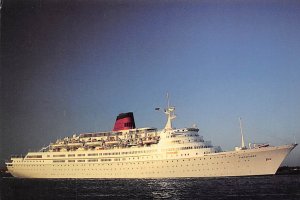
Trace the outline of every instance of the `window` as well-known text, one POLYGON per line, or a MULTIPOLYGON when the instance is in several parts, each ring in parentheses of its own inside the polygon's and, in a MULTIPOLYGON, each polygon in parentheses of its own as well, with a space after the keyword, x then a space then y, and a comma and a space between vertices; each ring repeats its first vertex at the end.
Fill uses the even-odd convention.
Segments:
POLYGON ((88 162, 97 162, 99 160, 97 159, 89 159, 88 162))
POLYGON ((65 160, 53 160, 54 164, 55 163, 65 162, 65 160))
POLYGON ((111 161, 111 159, 101 159, 101 161, 111 161))
POLYGON ((53 157, 65 157, 65 155, 63 154, 59 155, 53 155, 53 157))
POLYGON ((88 156, 98 156, 98 153, 94 153, 92 154, 88 154, 88 156))
POLYGON ((42 158, 42 155, 29 155, 31 156, 27 156, 27 158, 42 158))

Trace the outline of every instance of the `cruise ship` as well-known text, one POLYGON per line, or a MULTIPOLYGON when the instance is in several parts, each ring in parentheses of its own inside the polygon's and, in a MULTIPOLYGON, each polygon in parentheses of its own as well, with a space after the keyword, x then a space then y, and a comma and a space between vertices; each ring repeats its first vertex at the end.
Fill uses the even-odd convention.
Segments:
POLYGON ((133 113, 122 113, 118 115, 112 131, 88 133, 75 134, 69 137, 65 137, 54 142, 36 152, 28 152, 26 156, 13 156, 6 163, 8 170, 14 177, 27 178, 163 178, 186 177, 212 177, 266 175, 275 174, 281 163, 297 144, 289 144, 278 146, 272 146, 268 144, 253 144, 246 147, 244 143, 242 128, 241 125, 241 146, 231 151, 224 151, 218 146, 213 146, 210 141, 205 141, 203 137, 199 133, 199 129, 195 126, 187 128, 173 128, 172 122, 175 118, 175 107, 168 104, 167 108, 162 110, 167 115, 167 121, 165 126, 161 131, 151 127, 141 128, 136 128, 133 113))

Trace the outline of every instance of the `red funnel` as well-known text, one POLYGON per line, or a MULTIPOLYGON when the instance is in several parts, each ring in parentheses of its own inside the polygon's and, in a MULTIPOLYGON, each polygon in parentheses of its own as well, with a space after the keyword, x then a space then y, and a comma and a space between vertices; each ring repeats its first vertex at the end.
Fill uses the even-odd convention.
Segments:
POLYGON ((126 130, 130 129, 134 129, 135 128, 135 124, 134 117, 132 112, 127 112, 129 113, 122 113, 118 115, 114 126, 113 131, 126 130))

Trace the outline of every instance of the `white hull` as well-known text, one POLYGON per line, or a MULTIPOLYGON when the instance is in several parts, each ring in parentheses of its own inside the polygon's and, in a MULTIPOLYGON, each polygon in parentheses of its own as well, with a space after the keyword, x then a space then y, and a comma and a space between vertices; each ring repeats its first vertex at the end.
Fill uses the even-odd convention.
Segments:
POLYGON ((165 157, 153 156, 147 159, 138 158, 138 160, 126 161, 113 161, 107 162, 103 161, 79 163, 52 163, 52 160, 46 160, 42 159, 29 162, 24 162, 23 158, 13 158, 13 165, 8 165, 8 170, 13 176, 23 178, 163 178, 186 177, 210 177, 233 176, 241 176, 260 175, 275 174, 278 168, 289 152, 297 145, 293 144, 274 147, 268 147, 236 151, 220 152, 196 156, 191 149, 188 156, 174 155, 165 157))
POLYGON ((113 131, 109 132, 87 133, 58 140, 38 152, 30 152, 23 158, 16 158, 12 157, 10 162, 6 163, 9 171, 13 176, 23 178, 164 178, 187 177, 207 177, 260 175, 275 174, 281 163, 293 148, 295 148, 296 144, 272 147, 267 144, 246 148, 244 144, 242 129, 241 126, 242 146, 237 148, 233 151, 223 152, 219 146, 213 146, 210 141, 206 141, 198 134, 199 130, 197 127, 174 129, 172 127, 172 121, 176 116, 174 115, 175 107, 170 107, 168 101, 168 108, 163 111, 167 116, 167 122, 164 129, 160 131, 154 128, 135 128, 133 113, 122 113, 118 115, 113 131), (94 146, 90 143, 94 141, 100 142, 103 145, 94 146), (73 147, 74 141, 83 145, 78 148, 73 147))

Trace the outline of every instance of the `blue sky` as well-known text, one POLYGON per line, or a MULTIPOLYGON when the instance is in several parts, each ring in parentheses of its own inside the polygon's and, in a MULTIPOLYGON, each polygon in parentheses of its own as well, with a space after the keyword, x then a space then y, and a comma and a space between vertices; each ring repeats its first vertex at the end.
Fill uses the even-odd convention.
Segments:
MULTIPOLYGON (((3 60, 2 95, 2 119, 1 159, 7 158, 11 154, 25 153, 28 149, 36 149, 58 138, 76 133, 100 130, 111 130, 117 114, 123 112, 134 111, 137 127, 149 126, 161 128, 165 125, 165 116, 161 113, 153 111, 155 107, 166 105, 166 93, 169 92, 172 104, 176 106, 177 117, 174 123, 175 127, 185 127, 197 124, 203 136, 225 150, 232 149, 240 144, 238 117, 243 117, 246 142, 269 142, 276 145, 294 142, 294 137, 300 142, 300 56, 300 3, 296 1, 161 1, 154 3, 143 1, 86 1, 41 2, 32 1, 28 3, 8 3, 3 5, 1 26, 3 60)), ((300 165, 300 149, 298 146, 285 163, 291 165, 300 165)))

